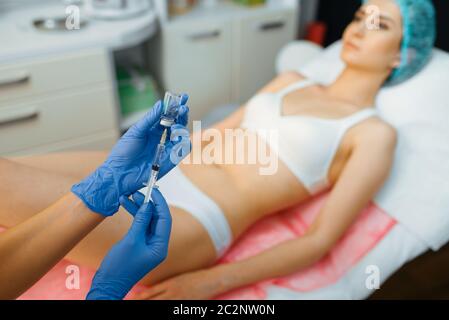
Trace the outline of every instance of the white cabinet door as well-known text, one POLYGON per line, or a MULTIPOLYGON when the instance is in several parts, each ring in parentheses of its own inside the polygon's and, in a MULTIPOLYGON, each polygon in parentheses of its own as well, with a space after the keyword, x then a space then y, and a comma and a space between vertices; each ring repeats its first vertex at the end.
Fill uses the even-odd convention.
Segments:
POLYGON ((59 149, 64 149, 63 141, 108 133, 117 132, 117 122, 112 87, 108 85, 103 85, 90 90, 79 91, 72 94, 52 95, 31 99, 27 102, 0 108, 0 155, 9 154, 52 144, 60 143, 59 149))
POLYGON ((215 106, 230 103, 232 93, 231 83, 232 79, 231 30, 231 24, 227 21, 215 21, 211 19, 201 19, 198 21, 192 20, 187 23, 174 23, 168 24, 163 28, 162 77, 164 87, 168 90, 181 93, 188 93, 191 97, 189 104, 191 111, 191 120, 199 120, 215 106))
POLYGON ((68 90, 72 91, 76 88, 86 86, 94 86, 104 83, 111 83, 110 65, 107 53, 103 50, 98 49, 94 49, 72 54, 66 54, 35 59, 31 59, 21 63, 17 63, 0 65, 0 108, 4 106, 10 105, 12 100, 28 98, 68 90))
POLYGON ((275 60, 277 55, 282 47, 294 39, 296 35, 296 19, 294 10, 278 10, 261 15, 248 17, 236 22, 235 30, 236 38, 234 42, 234 46, 239 53, 235 55, 238 60, 236 68, 235 81, 233 81, 234 99, 240 103, 244 103, 266 84, 275 77, 275 60))

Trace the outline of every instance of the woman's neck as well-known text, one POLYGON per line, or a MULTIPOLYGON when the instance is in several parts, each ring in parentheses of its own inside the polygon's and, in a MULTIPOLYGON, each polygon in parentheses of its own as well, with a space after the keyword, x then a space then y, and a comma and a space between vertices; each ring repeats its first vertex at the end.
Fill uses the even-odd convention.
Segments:
POLYGON ((346 67, 337 79, 330 85, 326 88, 326 92, 332 97, 340 99, 351 103, 361 108, 362 109, 368 106, 373 106, 375 102, 375 99, 387 76, 386 74, 375 74, 364 71, 346 67))

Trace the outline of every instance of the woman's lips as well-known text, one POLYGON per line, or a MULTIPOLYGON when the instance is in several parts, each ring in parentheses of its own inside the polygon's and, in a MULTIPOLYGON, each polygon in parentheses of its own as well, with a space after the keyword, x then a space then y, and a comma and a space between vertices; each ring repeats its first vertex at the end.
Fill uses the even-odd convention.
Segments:
POLYGON ((343 44, 346 46, 346 47, 354 50, 358 50, 359 48, 351 42, 347 41, 343 44))

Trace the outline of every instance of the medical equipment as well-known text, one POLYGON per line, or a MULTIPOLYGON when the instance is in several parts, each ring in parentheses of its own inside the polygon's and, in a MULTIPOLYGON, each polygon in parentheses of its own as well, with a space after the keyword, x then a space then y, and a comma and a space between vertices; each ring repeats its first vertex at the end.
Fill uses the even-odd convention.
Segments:
MULTIPOLYGON (((105 216, 111 216, 119 210, 120 204, 120 197, 125 194, 129 195, 140 189, 145 182, 147 182, 148 177, 141 173, 149 171, 147 158, 140 155, 153 155, 161 142, 160 136, 162 132, 160 124, 164 114, 163 125, 168 126, 176 121, 173 128, 188 131, 185 127, 188 120, 188 107, 183 105, 188 101, 188 95, 183 95, 181 101, 177 96, 176 100, 170 97, 168 106, 183 104, 176 111, 171 108, 164 108, 164 103, 158 103, 140 120, 129 129, 115 145, 105 162, 90 175, 71 188, 72 192, 80 198, 90 210, 105 216)), ((170 160, 176 155, 178 161, 179 155, 179 144, 182 140, 170 141, 160 153, 170 155, 170 160)), ((176 161, 159 161, 159 176, 162 177, 176 166, 176 161)), ((186 150, 181 155, 186 156, 190 150, 186 150)))
POLYGON ((152 163, 152 167, 149 179, 147 185, 147 191, 146 191, 144 203, 148 203, 151 199, 151 195, 152 191, 156 184, 161 164, 165 149, 165 143, 167 138, 167 134, 168 128, 174 124, 178 114, 182 99, 182 96, 166 92, 163 103, 163 113, 161 117, 160 124, 165 127, 159 143, 152 163))

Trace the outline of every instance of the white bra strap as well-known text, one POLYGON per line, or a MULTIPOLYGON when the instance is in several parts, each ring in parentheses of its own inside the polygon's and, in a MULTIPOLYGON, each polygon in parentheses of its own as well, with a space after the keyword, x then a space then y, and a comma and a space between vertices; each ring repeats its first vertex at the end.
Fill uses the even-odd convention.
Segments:
POLYGON ((342 120, 344 124, 344 129, 346 130, 360 122, 369 118, 373 116, 377 115, 377 111, 374 107, 370 107, 360 111, 342 120))
POLYGON ((306 87, 315 84, 315 81, 309 78, 310 79, 305 79, 294 83, 279 91, 277 94, 281 98, 293 91, 305 88, 306 87))

